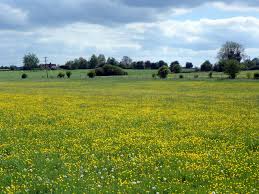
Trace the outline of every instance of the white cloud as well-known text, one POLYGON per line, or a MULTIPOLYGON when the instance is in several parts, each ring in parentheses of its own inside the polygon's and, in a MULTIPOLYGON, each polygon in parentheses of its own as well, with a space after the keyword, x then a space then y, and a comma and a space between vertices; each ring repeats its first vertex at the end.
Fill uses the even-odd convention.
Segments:
POLYGON ((215 3, 211 3, 210 5, 220 10, 232 12, 259 12, 259 7, 257 6, 253 6, 253 7, 246 4, 244 3, 246 2, 240 3, 241 2, 236 3, 232 3, 230 7, 228 4, 227 4, 223 2, 213 2, 215 3))
POLYGON ((5 25, 11 26, 9 25, 15 25, 20 26, 26 24, 27 22, 28 17, 27 12, 24 11, 18 8, 12 7, 9 5, 2 3, 0 3, 0 24, 5 25))

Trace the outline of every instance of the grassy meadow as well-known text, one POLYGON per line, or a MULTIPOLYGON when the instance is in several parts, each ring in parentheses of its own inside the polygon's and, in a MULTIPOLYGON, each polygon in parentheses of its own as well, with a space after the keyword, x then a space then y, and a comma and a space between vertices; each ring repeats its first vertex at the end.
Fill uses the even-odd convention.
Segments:
POLYGON ((259 167, 258 151, 259 141, 259 81, 245 80, 246 73, 241 73, 238 80, 220 80, 226 76, 220 73, 215 73, 215 79, 208 79, 208 73, 200 73, 197 80, 192 78, 196 73, 184 74, 184 80, 174 79, 176 75, 171 75, 168 80, 151 79, 152 71, 129 71, 129 76, 88 79, 85 71, 76 70, 73 74, 71 80, 55 78, 58 71, 49 72, 51 77, 48 81, 44 77, 46 72, 28 72, 29 78, 25 80, 20 79, 21 72, 0 72, 0 193, 258 193, 259 167))

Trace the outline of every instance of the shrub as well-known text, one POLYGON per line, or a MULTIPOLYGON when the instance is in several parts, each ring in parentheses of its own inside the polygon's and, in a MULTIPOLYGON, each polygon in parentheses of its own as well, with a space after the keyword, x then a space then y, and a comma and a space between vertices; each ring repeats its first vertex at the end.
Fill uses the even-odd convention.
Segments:
POLYGON ((152 78, 154 78, 155 79, 157 75, 154 73, 153 75, 152 73, 152 78))
POLYGON ((163 66, 159 68, 157 75, 162 79, 168 78, 167 77, 170 72, 169 68, 167 67, 169 66, 163 66))
POLYGON ((128 73, 121 68, 117 66, 111 65, 104 65, 103 67, 97 68, 95 70, 95 74, 98 76, 113 76, 128 75, 128 73))
POLYGON ((254 73, 254 79, 259 79, 259 73, 254 73))
POLYGON ((87 74, 89 78, 94 78, 96 76, 96 72, 94 71, 89 71, 91 72, 87 72, 89 73, 87 74))
POLYGON ((225 74, 229 75, 230 79, 235 79, 237 75, 240 71, 241 70, 241 66, 239 62, 235 60, 226 60, 224 63, 224 70, 225 74))
POLYGON ((66 75, 62 72, 58 72, 60 73, 56 76, 59 78, 64 78, 65 76, 66 75))
POLYGON ((213 78, 213 72, 210 72, 209 74, 209 78, 213 78))
POLYGON ((72 72, 71 71, 67 71, 66 74, 67 78, 70 78, 72 74, 72 72))
POLYGON ((182 79, 185 77, 182 75, 180 75, 179 78, 182 79))
POLYGON ((24 72, 21 76, 22 79, 24 79, 28 78, 28 75, 25 73, 24 72))
POLYGON ((252 78, 252 75, 249 71, 246 75, 247 78, 250 79, 252 78))
POLYGON ((199 75, 194 75, 194 78, 197 78, 195 79, 199 78, 199 75))

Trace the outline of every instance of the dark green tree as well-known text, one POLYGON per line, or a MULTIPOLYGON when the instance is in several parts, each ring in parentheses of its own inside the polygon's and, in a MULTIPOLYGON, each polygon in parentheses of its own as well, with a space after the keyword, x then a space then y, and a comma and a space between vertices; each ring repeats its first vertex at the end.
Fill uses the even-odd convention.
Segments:
POLYGON ((39 61, 38 57, 34 54, 32 53, 28 53, 30 54, 26 54, 23 59, 23 63, 24 67, 23 65, 24 70, 30 70, 35 69, 39 67, 38 64, 39 66, 39 61))
POLYGON ((169 73, 170 73, 170 68, 169 70, 168 66, 163 66, 161 67, 160 67, 157 74, 159 78, 160 77, 162 79, 163 79, 167 78, 169 73))
POLYGON ((207 60, 201 65, 201 71, 206 71, 206 72, 214 70, 213 69, 213 65, 209 62, 211 61, 207 60))
POLYGON ((98 65, 98 57, 97 59, 96 55, 93 54, 89 62, 89 68, 92 69, 96 68, 98 65))
POLYGON ((225 74, 229 75, 229 78, 234 79, 236 78, 237 74, 241 71, 241 67, 240 63, 236 60, 232 60, 234 59, 230 60, 226 60, 224 63, 224 70, 225 74))

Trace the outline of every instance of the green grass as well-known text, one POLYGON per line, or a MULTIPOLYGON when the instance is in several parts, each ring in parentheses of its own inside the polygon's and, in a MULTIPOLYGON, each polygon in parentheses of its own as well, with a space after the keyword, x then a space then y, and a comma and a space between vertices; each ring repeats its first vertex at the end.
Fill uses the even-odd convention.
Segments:
POLYGON ((259 82, 240 79, 235 81, 213 79, 189 80, 171 79, 163 80, 151 78, 152 71, 137 71, 131 70, 128 77, 114 77, 90 79, 80 78, 80 75, 85 75, 85 71, 74 71, 71 80, 54 78, 47 80, 39 77, 45 72, 29 72, 29 79, 23 80, 16 76, 21 72, 0 72, 0 193, 157 193, 258 193, 259 163, 258 159, 259 133, 259 82))
MULTIPOLYGON (((28 79, 31 80, 38 80, 45 81, 47 76, 45 71, 0 71, 0 81, 14 81, 21 80, 21 75, 24 73, 28 74, 28 79)), ((157 70, 125 70, 127 71, 129 75, 127 76, 123 76, 124 79, 152 79, 152 74, 157 73, 157 70)), ((209 72, 189 72, 191 73, 170 74, 168 78, 171 79, 179 79, 179 75, 183 75, 185 80, 190 80, 196 79, 201 80, 205 80, 209 79, 209 75, 208 77, 209 72), (198 78, 194 78, 195 75, 198 75, 198 78)), ((74 80, 79 80, 86 79, 87 77, 87 72, 90 70, 74 70, 73 69, 71 79, 74 80)), ((57 76, 59 72, 67 72, 63 70, 56 70, 54 71, 49 71, 49 80, 58 80, 57 76)), ((247 79, 247 73, 251 73, 252 79, 254 73, 259 71, 243 71, 238 75, 237 79, 247 79)), ((229 77, 228 76, 221 72, 213 72, 213 79, 226 79, 229 77)), ((121 77, 118 78, 121 79, 121 77)), ((116 78, 111 78, 114 79, 116 78)))

